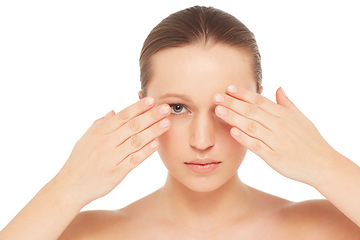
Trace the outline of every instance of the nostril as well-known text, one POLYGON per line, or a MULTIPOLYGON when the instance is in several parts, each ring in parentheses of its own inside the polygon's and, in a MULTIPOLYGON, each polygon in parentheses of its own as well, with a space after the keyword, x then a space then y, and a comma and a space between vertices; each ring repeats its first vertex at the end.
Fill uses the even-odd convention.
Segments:
POLYGON ((215 141, 214 141, 213 137, 209 136, 205 137, 197 136, 193 136, 190 142, 191 147, 195 148, 199 150, 206 150, 214 146, 215 141))
POLYGON ((214 132, 215 128, 216 121, 214 121, 213 115, 208 112, 203 111, 202 114, 197 114, 197 116, 196 117, 192 119, 190 130, 191 131, 190 140, 190 145, 194 148, 198 149, 199 150, 205 150, 210 148, 214 145, 215 141, 215 135, 216 133, 214 132))

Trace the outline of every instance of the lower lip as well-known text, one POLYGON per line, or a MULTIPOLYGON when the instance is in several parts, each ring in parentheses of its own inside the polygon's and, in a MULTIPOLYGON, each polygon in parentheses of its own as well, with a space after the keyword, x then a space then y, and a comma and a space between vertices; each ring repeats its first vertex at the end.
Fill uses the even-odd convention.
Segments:
POLYGON ((197 173, 209 173, 215 170, 219 167, 220 163, 220 162, 216 163, 212 163, 203 165, 199 164, 193 164, 185 163, 188 168, 189 169, 194 172, 197 173))

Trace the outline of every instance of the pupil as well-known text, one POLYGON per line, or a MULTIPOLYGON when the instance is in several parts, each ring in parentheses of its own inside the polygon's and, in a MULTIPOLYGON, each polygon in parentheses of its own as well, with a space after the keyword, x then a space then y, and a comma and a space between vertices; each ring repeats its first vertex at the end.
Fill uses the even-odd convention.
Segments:
POLYGON ((176 112, 180 112, 182 107, 183 106, 177 105, 175 105, 175 110, 176 112))

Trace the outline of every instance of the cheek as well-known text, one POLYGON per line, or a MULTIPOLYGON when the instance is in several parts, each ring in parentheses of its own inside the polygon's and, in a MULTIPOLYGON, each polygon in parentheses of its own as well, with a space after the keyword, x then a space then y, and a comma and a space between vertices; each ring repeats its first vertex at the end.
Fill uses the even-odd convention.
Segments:
POLYGON ((170 119, 171 125, 170 129, 158 138, 159 142, 159 147, 158 152, 160 156, 163 161, 167 161, 165 160, 174 156, 179 156, 179 153, 183 152, 184 146, 180 143, 186 143, 188 139, 186 135, 186 130, 183 124, 177 124, 175 120, 170 119))
POLYGON ((216 139, 216 144, 223 154, 224 159, 232 160, 231 161, 232 163, 236 165, 240 165, 244 158, 247 151, 247 149, 233 138, 230 134, 230 130, 232 126, 228 125, 224 126, 222 126, 221 129, 218 129, 216 139))
POLYGON ((237 148, 241 145, 231 136, 230 131, 232 127, 232 126, 221 120, 216 129, 216 134, 217 144, 219 144, 223 147, 231 149, 237 148))

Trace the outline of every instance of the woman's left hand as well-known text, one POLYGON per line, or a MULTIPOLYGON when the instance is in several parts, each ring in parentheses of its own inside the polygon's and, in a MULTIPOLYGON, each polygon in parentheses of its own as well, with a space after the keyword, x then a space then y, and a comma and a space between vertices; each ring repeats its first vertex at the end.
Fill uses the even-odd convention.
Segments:
POLYGON ((302 114, 298 108, 290 101, 280 87, 276 93, 277 104, 259 94, 249 90, 231 85, 228 88, 226 94, 216 94, 213 101, 218 105, 215 110, 217 116, 225 121, 232 126, 231 133, 234 139, 266 161, 271 167, 286 177, 312 185, 324 170, 328 170, 332 163, 333 156, 337 153, 325 140, 320 134, 312 122, 302 114))

